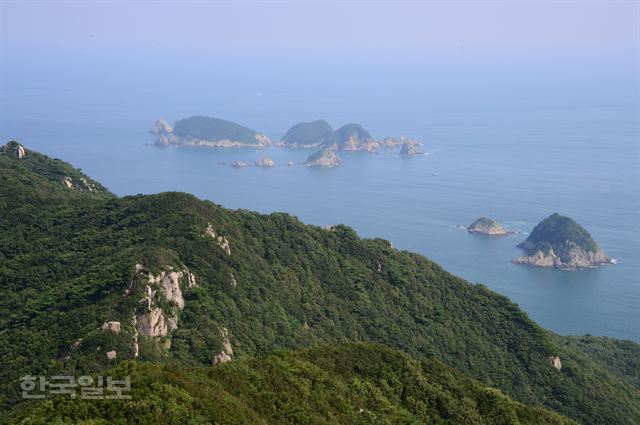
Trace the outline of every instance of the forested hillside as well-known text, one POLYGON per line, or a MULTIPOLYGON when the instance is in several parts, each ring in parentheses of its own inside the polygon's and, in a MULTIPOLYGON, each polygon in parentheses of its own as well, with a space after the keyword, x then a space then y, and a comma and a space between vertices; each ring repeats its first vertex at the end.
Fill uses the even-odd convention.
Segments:
MULTIPOLYGON (((357 341, 378 342, 410 355, 419 362, 440 362, 472 378, 530 406, 544 406, 586 424, 634 424, 640 422, 640 391, 637 372, 638 345, 631 342, 558 336, 539 327, 512 302, 481 285, 472 285, 419 255, 394 249, 385 239, 361 239, 349 226, 339 225, 328 230, 304 224, 285 213, 265 215, 243 210, 233 211, 183 193, 114 197, 95 182, 95 190, 86 191, 65 183, 66 175, 81 177, 68 166, 28 150, 23 158, 0 153, 0 337, 2 411, 7 412, 20 402, 18 377, 25 374, 95 373, 127 360, 178 363, 187 377, 213 374, 211 385, 222 385, 224 372, 254 367, 260 376, 259 360, 243 360, 280 350, 357 341), (558 356, 563 364, 560 370, 551 365, 550 356, 558 356), (206 371, 200 367, 234 360, 206 371)), ((310 361, 311 353, 331 353, 331 347, 323 350, 266 357, 274 362, 310 362, 309 369, 324 364, 320 358, 310 361)), ((424 413, 404 400, 391 398, 390 420, 397 410, 414 416, 443 414, 426 406, 424 413)), ((125 362, 121 367, 167 377, 167 367, 125 362)), ((257 418, 273 420, 270 412, 251 407, 257 418)), ((511 412, 530 412, 505 399, 511 412)), ((238 387, 239 394, 251 398, 251 389, 238 387)), ((330 379, 349 382, 341 372, 330 379)), ((307 407, 317 414, 328 407, 307 407)), ((234 388, 223 389, 235 398, 234 388)), ((334 350, 359 350, 340 346, 334 350)))

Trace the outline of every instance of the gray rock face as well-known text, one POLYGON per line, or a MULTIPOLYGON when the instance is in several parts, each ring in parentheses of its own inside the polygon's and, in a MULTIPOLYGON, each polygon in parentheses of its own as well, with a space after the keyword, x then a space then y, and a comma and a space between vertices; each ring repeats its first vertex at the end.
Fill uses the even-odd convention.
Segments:
POLYGON ((548 359, 549 364, 559 371, 561 370, 562 366, 561 360, 559 356, 549 356, 548 359))
POLYGON ((101 327, 102 332, 103 331, 110 331, 119 334, 121 329, 121 323, 118 321, 108 321, 110 322, 105 322, 101 327))
POLYGON ((150 337, 162 337, 167 335, 168 331, 168 327, 165 321, 162 309, 158 307, 156 307, 145 313, 140 313, 136 314, 137 330, 140 335, 150 337))
POLYGON ((309 157, 308 157, 304 164, 308 166, 329 167, 334 167, 342 165, 343 161, 337 154, 334 150, 325 149, 315 153, 309 157))
POLYGON ((471 233, 476 233, 493 236, 503 236, 509 234, 509 232, 503 228, 500 224, 493 220, 485 217, 481 217, 474 221, 467 229, 471 233))
POLYGON ((227 328, 222 328, 220 331, 222 338, 222 349, 220 353, 214 355, 212 359, 212 365, 216 366, 215 365, 228 362, 233 360, 233 349, 231 344, 229 340, 229 336, 227 328))

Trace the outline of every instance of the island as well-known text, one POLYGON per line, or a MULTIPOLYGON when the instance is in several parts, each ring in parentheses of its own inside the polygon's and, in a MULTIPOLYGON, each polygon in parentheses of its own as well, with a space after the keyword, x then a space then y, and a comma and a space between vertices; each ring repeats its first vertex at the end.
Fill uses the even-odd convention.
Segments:
POLYGON ((277 146, 295 148, 317 148, 321 146, 323 139, 333 133, 333 130, 330 124, 326 121, 322 119, 309 122, 302 122, 297 124, 290 128, 282 138, 276 145, 277 146))
POLYGON ((374 140, 369 131, 361 125, 356 123, 346 124, 334 131, 329 123, 322 119, 309 122, 301 122, 290 128, 276 145, 280 147, 299 148, 319 148, 332 150, 340 152, 347 152, 362 151, 376 154, 381 148, 392 148, 400 146, 413 147, 416 154, 423 153, 414 149, 420 143, 415 140, 402 137, 398 138, 392 137, 387 137, 381 140, 374 140))
POLYGON ((573 270, 597 266, 603 264, 609 264, 613 262, 596 243, 588 231, 571 218, 555 213, 540 222, 533 230, 527 239, 518 245, 526 254, 513 260, 515 264, 526 264, 541 267, 573 270))
POLYGON ((513 233, 504 229, 499 223, 492 219, 484 217, 480 217, 467 227, 467 231, 470 233, 475 233, 492 236, 504 236, 513 233))
POLYGON ((342 165, 343 161, 334 150, 330 149, 322 149, 309 156, 303 165, 309 166, 324 167, 334 167, 342 165))
POLYGON ((150 130, 151 135, 156 136, 155 145, 160 146, 193 146, 212 147, 233 148, 240 147, 261 148, 269 146, 271 143, 268 137, 253 130, 233 122, 211 117, 199 116, 195 116, 177 121, 173 127, 162 118, 157 120, 150 130))

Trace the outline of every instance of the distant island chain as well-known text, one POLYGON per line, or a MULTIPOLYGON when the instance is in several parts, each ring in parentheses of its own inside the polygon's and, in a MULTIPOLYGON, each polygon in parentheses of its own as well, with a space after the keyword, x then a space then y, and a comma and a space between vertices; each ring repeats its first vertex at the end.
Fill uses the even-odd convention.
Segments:
MULTIPOLYGON (((265 135, 246 127, 230 121, 204 116, 195 116, 177 121, 173 127, 164 119, 158 119, 149 131, 155 138, 154 145, 159 146, 181 146, 227 148, 263 148, 271 146, 317 150, 303 163, 308 166, 332 167, 341 166, 343 162, 338 153, 359 151, 371 153, 376 153, 385 148, 387 149, 400 147, 399 155, 408 157, 427 154, 418 149, 421 143, 413 139, 402 137, 387 137, 381 140, 375 140, 368 131, 358 124, 351 123, 334 130, 328 122, 322 119, 299 123, 290 128, 278 142, 274 143, 265 135)), ((262 167, 272 167, 276 164, 269 158, 263 158, 254 165, 262 167)), ((237 161, 230 165, 238 168, 246 168, 249 164, 237 161)), ((287 165, 293 165, 290 161, 287 165)))

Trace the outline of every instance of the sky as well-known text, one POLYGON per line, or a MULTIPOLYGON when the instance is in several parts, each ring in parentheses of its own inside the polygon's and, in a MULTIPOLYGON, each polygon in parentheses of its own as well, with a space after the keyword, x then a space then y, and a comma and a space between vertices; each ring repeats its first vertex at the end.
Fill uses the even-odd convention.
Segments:
POLYGON ((287 52, 306 51, 346 53, 356 50, 370 53, 440 51, 465 51, 478 54, 509 51, 586 52, 618 51, 637 54, 640 43, 640 1, 517 1, 334 1, 330 2, 204 1, 158 2, 144 1, 59 1, 0 0, 1 45, 3 50, 36 48, 57 51, 73 49, 111 49, 161 51, 172 52, 181 49, 201 51, 250 51, 287 52))

